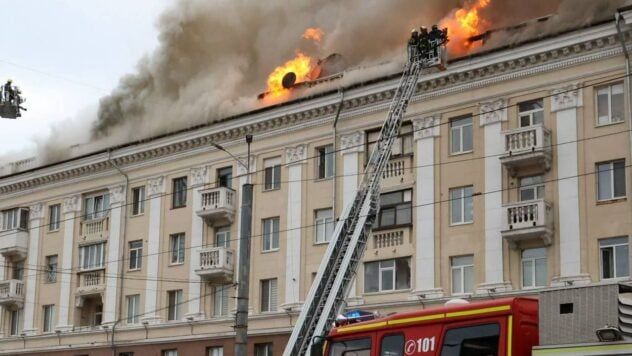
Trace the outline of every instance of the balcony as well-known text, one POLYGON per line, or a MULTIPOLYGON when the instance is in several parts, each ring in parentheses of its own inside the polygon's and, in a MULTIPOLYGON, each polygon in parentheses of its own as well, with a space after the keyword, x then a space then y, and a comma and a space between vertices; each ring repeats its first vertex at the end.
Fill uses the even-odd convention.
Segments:
POLYGON ((201 194, 201 209, 196 212, 198 216, 204 219, 209 226, 218 225, 229 224, 233 222, 235 214, 236 198, 235 190, 225 187, 215 187, 217 188, 212 188, 200 190, 198 194, 201 194))
POLYGON ((80 231, 80 244, 98 242, 107 240, 109 236, 109 217, 102 217, 100 218, 86 220, 81 222, 80 231))
POLYGON ((0 305, 11 308, 22 308, 24 301, 24 285, 23 281, 19 280, 5 280, 0 282, 0 305))
POLYGON ((387 162, 382 175, 382 188, 390 188, 413 183, 413 176, 411 173, 412 156, 404 156, 403 157, 393 158, 387 162))
POLYGON ((200 277, 211 283, 220 284, 226 283, 232 281, 234 272, 234 252, 232 249, 224 247, 211 247, 209 248, 204 248, 199 250, 200 258, 200 265, 195 271, 200 277))
POLYGON ((14 260, 18 259, 22 259, 27 255, 28 241, 29 208, 14 208, 9 210, 0 211, 0 252, 5 258, 14 260))
POLYGON ((525 167, 536 167, 540 168, 542 172, 548 171, 551 166, 552 149, 551 148, 551 132, 542 125, 536 125, 522 128, 513 129, 503 133, 505 145, 504 153, 500 158, 501 162, 508 170, 511 176, 515 176, 518 169, 525 167))
POLYGON ((510 204, 503 206, 504 221, 501 233, 503 238, 509 243, 512 248, 516 248, 521 242, 529 240, 541 240, 546 245, 551 245, 553 236, 553 212, 551 204, 541 199, 510 204))
POLYGON ((100 294, 104 292, 106 287, 105 282, 105 269, 101 269, 99 270, 94 270, 79 272, 79 285, 76 294, 82 296, 87 296, 91 295, 100 294))

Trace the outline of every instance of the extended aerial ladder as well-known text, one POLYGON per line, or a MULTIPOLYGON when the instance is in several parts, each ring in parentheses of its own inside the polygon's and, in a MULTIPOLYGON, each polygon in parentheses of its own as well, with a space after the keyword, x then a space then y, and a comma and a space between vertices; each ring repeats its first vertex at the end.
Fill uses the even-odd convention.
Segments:
POLYGON ((292 356, 310 354, 310 346, 315 338, 324 337, 345 305, 345 299, 350 289, 359 262, 364 252, 367 240, 378 211, 381 176, 390 157, 393 144, 397 138, 402 121, 410 100, 415 91, 421 69, 437 66, 442 69, 445 62, 445 43, 447 43, 447 29, 439 30, 434 25, 430 35, 422 28, 421 36, 414 31, 408 46, 408 59, 378 139, 371 152, 353 202, 346 206, 337 224, 314 281, 311 287, 283 355, 292 356))

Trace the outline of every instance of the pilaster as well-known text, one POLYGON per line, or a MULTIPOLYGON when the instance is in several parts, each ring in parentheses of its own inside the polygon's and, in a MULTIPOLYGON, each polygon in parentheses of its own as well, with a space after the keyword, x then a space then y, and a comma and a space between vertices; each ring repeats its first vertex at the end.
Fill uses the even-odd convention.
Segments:
POLYGON ((73 265, 72 261, 74 242, 74 235, 75 219, 81 210, 81 195, 74 195, 64 199, 63 206, 64 240, 62 254, 59 259, 61 262, 61 270, 67 273, 60 273, 60 293, 58 315, 56 330, 64 331, 68 331, 72 330, 73 325, 70 319, 70 304, 71 280, 72 274, 67 272, 72 270, 73 265))
POLYGON ((149 222, 147 252, 147 266, 145 294, 144 316, 141 319, 150 323, 155 323, 160 322, 160 316, 154 312, 157 310, 158 297, 157 293, 158 289, 158 278, 160 247, 160 235, 162 223, 161 218, 162 196, 165 192, 165 176, 160 176, 148 180, 147 188, 149 201, 149 222))
POLYGON ((110 201, 110 232, 107 245, 108 251, 106 265, 106 289, 104 295, 102 324, 114 324, 116 321, 116 314, 118 287, 120 270, 120 266, 124 259, 121 253, 121 246, 125 236, 121 232, 123 222, 124 214, 122 214, 126 200, 126 186, 118 185, 109 188, 110 201))
MULTIPOLYGON (((34 314, 37 284, 37 270, 26 268, 25 271, 26 278, 24 312, 23 334, 32 335, 36 333, 37 329, 34 325, 34 314)), ((27 262, 27 266, 37 266, 39 253, 40 227, 43 221, 43 204, 37 203, 29 207, 29 244, 27 262)))
POLYGON ((191 187, 193 190, 193 199, 191 227, 191 242, 189 272, 188 299, 188 311, 185 316, 194 319, 204 319, 205 315, 200 303, 201 289, 201 278, 195 271, 200 264, 200 258, 199 249, 203 244, 203 236, 204 224, 203 219, 197 216, 196 212, 202 209, 201 196, 197 188, 202 189, 210 182, 209 174, 210 170, 208 166, 191 168, 191 187))

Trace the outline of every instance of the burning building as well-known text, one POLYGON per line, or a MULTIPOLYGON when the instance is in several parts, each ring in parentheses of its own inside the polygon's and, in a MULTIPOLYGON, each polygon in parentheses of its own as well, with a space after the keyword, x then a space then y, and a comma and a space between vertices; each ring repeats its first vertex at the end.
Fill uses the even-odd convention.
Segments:
MULTIPOLYGON (((283 70, 268 65, 263 76, 273 72, 274 80, 264 97, 256 100, 265 83, 252 84, 252 110, 151 138, 119 144, 43 166, 28 160, 16 162, 0 175, 0 341, 0 354, 102 355, 159 354, 165 355, 230 354, 234 343, 233 326, 242 186, 249 178, 254 185, 249 352, 257 356, 281 353, 331 235, 334 222, 351 197, 397 86, 398 65, 366 65, 344 50, 311 56, 293 49, 277 59, 283 70), (246 169, 246 135, 254 135, 249 173, 246 169), (283 66, 288 60, 307 58, 307 63, 283 66)), ((632 210, 628 201, 631 152, 628 74, 623 44, 632 44, 632 9, 616 7, 588 22, 571 22, 559 14, 495 30, 493 17, 478 33, 465 32, 460 40, 450 26, 452 53, 445 71, 430 70, 422 74, 383 179, 380 213, 347 302, 350 308, 387 313, 436 306, 455 296, 476 299, 535 294, 540 290, 571 284, 595 284, 630 279, 629 248, 632 210)), ((137 115, 150 109, 134 99, 155 93, 146 91, 104 108, 110 116, 122 109, 137 115)), ((466 20, 474 8, 481 17, 493 3, 478 0, 463 7, 466 20)), ((329 34, 325 30, 306 33, 308 44, 315 35, 326 41, 329 34)), ((171 88, 176 79, 149 85, 171 88)), ((117 126, 107 119, 100 133, 117 126)), ((169 92, 174 98, 187 96, 184 86, 181 92, 169 92)), ((132 78, 131 87, 148 84, 132 78)))

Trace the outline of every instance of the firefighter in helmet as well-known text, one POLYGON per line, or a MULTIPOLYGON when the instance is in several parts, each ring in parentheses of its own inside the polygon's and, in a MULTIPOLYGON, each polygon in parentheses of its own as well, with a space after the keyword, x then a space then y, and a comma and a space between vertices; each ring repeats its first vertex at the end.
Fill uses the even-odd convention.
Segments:
POLYGON ((9 78, 3 88, 4 92, 4 98, 6 102, 12 103, 15 99, 15 91, 13 87, 12 86, 12 80, 10 79, 9 78))
POLYGON ((423 26, 422 25, 420 29, 419 40, 419 51, 422 56, 425 57, 427 56, 429 48, 430 48, 429 38, 427 28, 423 26))
POLYGON ((408 46, 408 50, 409 60, 412 61, 418 54, 419 38, 419 34, 416 28, 411 31, 411 37, 409 40, 408 46))

